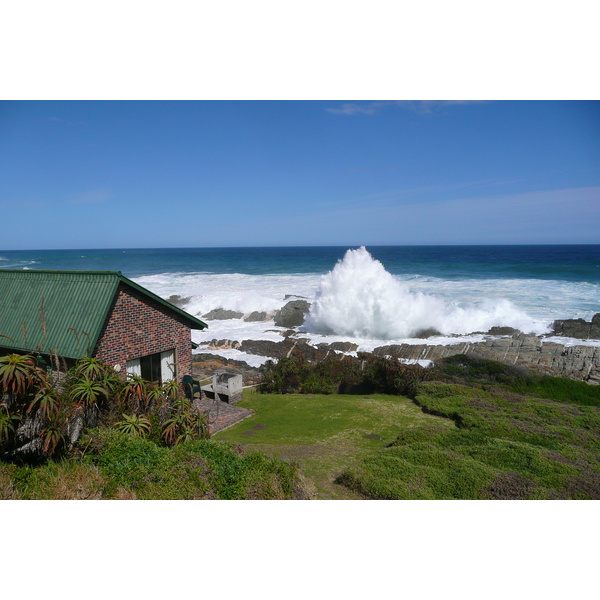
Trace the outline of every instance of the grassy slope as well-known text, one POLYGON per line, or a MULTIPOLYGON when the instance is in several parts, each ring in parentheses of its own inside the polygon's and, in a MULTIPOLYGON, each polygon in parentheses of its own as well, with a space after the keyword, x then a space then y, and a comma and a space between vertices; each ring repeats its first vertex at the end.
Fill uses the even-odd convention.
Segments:
POLYGON ((416 401, 424 410, 453 419, 459 427, 452 431, 424 430, 401 434, 392 446, 343 472, 343 482, 369 498, 409 499, 594 499, 600 497, 600 411, 597 407, 579 406, 550 400, 517 395, 498 388, 490 390, 456 384, 435 382, 424 384, 416 401))
POLYGON ((172 448, 161 447, 150 441, 107 430, 91 432, 91 445, 83 458, 74 458, 48 462, 39 466, 19 466, 12 464, 0 464, 0 499, 282 499, 301 499, 310 497, 303 479, 295 466, 257 453, 241 454, 227 444, 210 440, 198 440, 172 448))
POLYGON ((217 436, 283 459, 298 461, 306 477, 314 483, 318 498, 455 499, 600 499, 600 389, 577 382, 555 378, 526 377, 517 369, 489 361, 458 358, 436 374, 440 380, 423 383, 415 403, 403 397, 379 395, 363 396, 324 395, 248 395, 244 405, 256 410, 256 416, 217 436))
POLYGON ((332 395, 278 395, 260 394, 247 389, 244 401, 240 405, 257 411, 254 416, 214 437, 241 444, 249 450, 260 450, 272 456, 298 462, 304 475, 315 487, 316 497, 322 499, 360 498, 357 494, 345 487, 335 483, 335 479, 347 467, 358 464, 367 457, 375 454, 395 439, 400 432, 433 424, 443 429, 456 429, 451 420, 428 415, 407 398, 377 394, 368 396, 332 395))

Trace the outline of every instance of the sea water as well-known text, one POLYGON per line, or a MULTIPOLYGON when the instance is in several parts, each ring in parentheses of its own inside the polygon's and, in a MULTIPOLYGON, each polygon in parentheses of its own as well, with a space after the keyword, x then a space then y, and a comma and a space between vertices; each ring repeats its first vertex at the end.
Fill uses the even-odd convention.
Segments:
MULTIPOLYGON (((286 296, 304 298, 311 303, 311 310, 301 330, 312 342, 350 340, 366 351, 384 343, 424 343, 416 337, 421 330, 434 329, 440 333, 426 343, 456 343, 463 340, 478 341, 492 326, 508 326, 535 334, 547 334, 554 319, 577 318, 590 319, 600 308, 600 245, 575 246, 439 246, 255 248, 220 248, 0 251, 0 268, 41 269, 116 270, 166 299, 175 294, 188 299, 183 309, 200 318, 214 308, 235 310, 246 315, 256 310, 271 314, 290 300, 286 296)), ((209 322, 208 331, 193 331, 193 340, 203 345, 212 339, 263 339, 280 341, 282 337, 272 321, 253 323, 235 319, 209 322)), ((245 358, 234 351, 223 350, 220 354, 245 358)), ((264 359, 246 356, 254 365, 264 359)))

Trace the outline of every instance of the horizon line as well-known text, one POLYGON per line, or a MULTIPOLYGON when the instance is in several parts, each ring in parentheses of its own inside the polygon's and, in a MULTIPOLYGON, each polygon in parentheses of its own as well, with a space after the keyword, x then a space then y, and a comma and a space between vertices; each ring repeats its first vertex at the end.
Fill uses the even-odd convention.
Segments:
POLYGON ((461 244, 457 243, 438 244, 321 244, 279 245, 226 246, 163 246, 131 247, 91 247, 85 248, 81 247, 67 248, 32 248, 10 249, 0 249, 0 252, 21 252, 40 251, 44 252, 55 251, 72 251, 135 250, 196 250, 201 249, 205 250, 232 249, 261 249, 298 248, 343 248, 374 247, 382 248, 387 247, 499 247, 532 247, 555 246, 600 246, 600 242, 585 242, 583 243, 499 243, 494 244, 468 243, 461 244))

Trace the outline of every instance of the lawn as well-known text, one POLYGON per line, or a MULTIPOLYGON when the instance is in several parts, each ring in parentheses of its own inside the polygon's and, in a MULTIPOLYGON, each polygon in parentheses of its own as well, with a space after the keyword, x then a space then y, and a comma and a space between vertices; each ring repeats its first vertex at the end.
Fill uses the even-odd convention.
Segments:
POLYGON ((594 401, 579 393, 577 382, 541 382, 546 388, 529 386, 527 391, 540 394, 545 390, 546 398, 514 393, 513 381, 503 385, 496 382, 462 383, 431 381, 422 384, 415 401, 404 397, 379 394, 367 395, 274 395, 248 392, 242 405, 257 411, 255 415, 215 437, 242 445, 248 451, 259 450, 270 456, 298 463, 317 499, 600 499, 600 407, 588 405, 594 401))
POLYGON ((376 454, 396 439, 400 432, 435 424, 441 428, 457 429, 451 420, 426 414, 409 399, 399 396, 376 394, 366 396, 354 395, 292 395, 260 394, 252 390, 245 390, 245 400, 238 405, 255 410, 256 414, 213 438, 241 444, 247 450, 260 450, 271 456, 299 463, 304 475, 314 487, 315 497, 319 499, 344 499, 359 498, 358 494, 334 481, 346 469, 360 464, 364 459, 376 454))

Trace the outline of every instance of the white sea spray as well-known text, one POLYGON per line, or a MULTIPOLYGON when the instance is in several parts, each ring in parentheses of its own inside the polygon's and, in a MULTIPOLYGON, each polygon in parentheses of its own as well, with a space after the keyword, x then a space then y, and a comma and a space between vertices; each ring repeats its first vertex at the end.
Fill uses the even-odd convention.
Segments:
MULTIPOLYGON (((448 344, 482 341, 484 335, 471 333, 487 331, 494 326, 510 326, 526 332, 546 333, 554 319, 581 318, 588 320, 600 309, 600 287, 597 283, 515 278, 493 279, 454 277, 445 278, 410 274, 392 275, 363 248, 351 251, 327 274, 218 274, 199 271, 173 272, 138 277, 134 280, 164 298, 174 295, 189 299, 183 309, 199 318, 216 308, 234 310, 247 315, 255 311, 271 314, 286 303, 286 295, 303 296, 313 305, 301 334, 312 344, 351 340, 362 350, 369 351, 385 343, 402 344, 448 344), (413 337, 418 329, 437 329, 442 335, 423 340, 413 337)), ((213 339, 281 341, 284 329, 275 326, 272 319, 265 322, 247 322, 240 319, 210 321, 208 330, 192 332, 193 341, 203 345, 198 351, 206 351, 206 344, 213 339)))
POLYGON ((343 335, 355 338, 375 338, 384 340, 412 337, 423 330, 433 329, 445 335, 469 333, 488 330, 494 326, 509 326, 528 333, 542 333, 547 331, 547 323, 532 318, 507 299, 493 299, 483 298, 476 302, 445 301, 433 295, 412 291, 408 285, 400 281, 387 272, 381 262, 375 260, 365 248, 348 250, 342 260, 327 274, 322 278, 305 325, 307 331, 317 333, 343 335))

